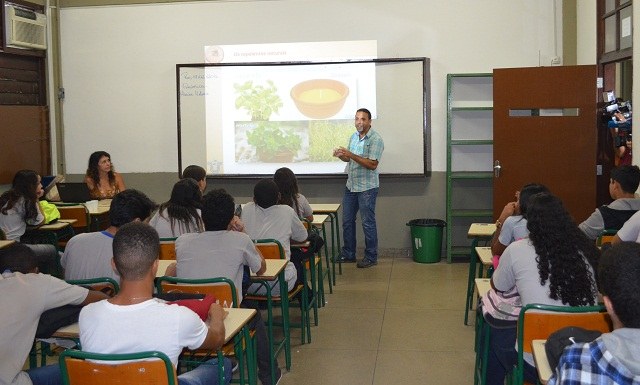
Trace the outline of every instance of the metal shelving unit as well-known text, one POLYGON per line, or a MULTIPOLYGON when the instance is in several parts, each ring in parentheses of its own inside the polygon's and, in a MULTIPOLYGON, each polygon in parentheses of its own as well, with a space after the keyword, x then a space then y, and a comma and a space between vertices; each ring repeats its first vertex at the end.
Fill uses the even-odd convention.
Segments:
POLYGON ((467 229, 472 222, 490 222, 493 216, 492 197, 493 174, 492 170, 493 152, 493 81, 491 73, 472 73, 468 74, 447 74, 447 219, 447 232, 446 241, 447 261, 451 262, 456 256, 469 256, 471 251, 471 240, 467 239, 467 229))

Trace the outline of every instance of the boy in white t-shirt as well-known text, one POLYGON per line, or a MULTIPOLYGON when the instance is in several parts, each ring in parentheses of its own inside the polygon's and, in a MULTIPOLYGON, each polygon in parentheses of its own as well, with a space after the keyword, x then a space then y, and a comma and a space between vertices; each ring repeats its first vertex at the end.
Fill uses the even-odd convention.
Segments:
MULTIPOLYGON (((196 313, 185 307, 167 304, 160 300, 152 298, 154 281, 158 267, 159 239, 157 232, 149 225, 139 222, 133 222, 122 226, 114 236, 112 266, 119 272, 121 290, 115 297, 86 307, 81 311, 79 321, 81 346, 85 351, 108 354, 134 353, 144 351, 160 351, 166 354, 176 366, 182 348, 217 350, 224 341, 225 330, 223 321, 226 316, 224 309, 218 304, 213 303, 209 309, 207 323, 203 322, 196 313)), ((213 359, 177 377, 180 385, 192 385, 204 383, 218 385, 218 368, 217 359, 213 359)), ((230 362, 225 360, 225 383, 228 384, 232 376, 230 362)))

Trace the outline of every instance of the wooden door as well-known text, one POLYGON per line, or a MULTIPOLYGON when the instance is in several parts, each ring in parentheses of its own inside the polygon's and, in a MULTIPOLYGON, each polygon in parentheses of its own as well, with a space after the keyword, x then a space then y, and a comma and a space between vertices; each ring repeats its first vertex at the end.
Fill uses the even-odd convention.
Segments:
POLYGON ((597 91, 596 84, 597 71, 595 66, 565 66, 561 67, 550 67, 495 69, 493 73, 494 105, 493 113, 494 131, 494 166, 499 162, 499 177, 494 172, 494 218, 498 217, 505 204, 514 199, 514 192, 527 183, 535 182, 544 184, 556 195, 560 197, 571 214, 578 223, 586 219, 594 209, 596 204, 597 91))

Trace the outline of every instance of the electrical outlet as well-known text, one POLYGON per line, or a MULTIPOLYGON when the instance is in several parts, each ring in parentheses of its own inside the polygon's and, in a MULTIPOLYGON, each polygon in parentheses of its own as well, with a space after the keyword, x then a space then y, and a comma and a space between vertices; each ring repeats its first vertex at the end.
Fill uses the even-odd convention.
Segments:
POLYGON ((561 58, 558 56, 554 57, 553 57, 551 61, 551 65, 560 65, 561 63, 561 58))

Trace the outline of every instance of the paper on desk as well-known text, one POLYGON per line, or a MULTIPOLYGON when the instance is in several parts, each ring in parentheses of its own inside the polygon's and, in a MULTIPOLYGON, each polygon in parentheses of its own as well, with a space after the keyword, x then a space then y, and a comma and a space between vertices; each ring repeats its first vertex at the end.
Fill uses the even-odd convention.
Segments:
POLYGON ((76 342, 70 339, 46 338, 48 339, 37 339, 37 341, 40 341, 45 342, 50 344, 54 344, 58 346, 62 347, 66 349, 70 349, 76 347, 76 342))

